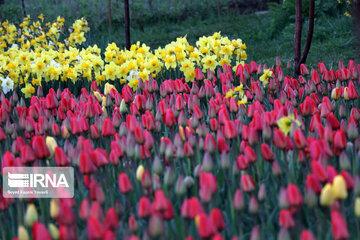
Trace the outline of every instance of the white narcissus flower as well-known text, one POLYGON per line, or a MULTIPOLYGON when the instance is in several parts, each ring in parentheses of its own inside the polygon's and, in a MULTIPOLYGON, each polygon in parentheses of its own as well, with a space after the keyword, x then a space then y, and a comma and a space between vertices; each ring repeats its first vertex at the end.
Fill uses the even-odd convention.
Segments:
POLYGON ((3 90, 4 94, 8 93, 8 92, 13 90, 14 84, 14 83, 8 75, 6 78, 0 77, 1 82, 1 86, 3 90))
POLYGON ((138 78, 139 72, 135 70, 131 70, 129 76, 127 78, 128 81, 135 79, 137 80, 139 77, 138 78))

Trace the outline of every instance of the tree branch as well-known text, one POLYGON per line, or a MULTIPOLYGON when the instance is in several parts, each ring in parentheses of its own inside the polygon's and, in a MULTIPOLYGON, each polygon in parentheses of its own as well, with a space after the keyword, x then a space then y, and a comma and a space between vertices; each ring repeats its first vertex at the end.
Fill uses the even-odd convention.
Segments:
POLYGON ((299 63, 301 55, 301 44, 302 24, 302 0, 296 0, 296 13, 295 28, 294 47, 294 75, 297 76, 299 75, 300 71, 300 65, 299 63))
POLYGON ((124 19, 125 37, 125 45, 128 50, 130 50, 130 24, 129 7, 129 0, 124 0, 124 19))
POLYGON ((303 53, 299 63, 299 68, 300 66, 300 64, 305 63, 311 46, 312 39, 314 28, 314 14, 315 4, 315 0, 310 0, 309 13, 309 21, 308 32, 306 41, 303 53))

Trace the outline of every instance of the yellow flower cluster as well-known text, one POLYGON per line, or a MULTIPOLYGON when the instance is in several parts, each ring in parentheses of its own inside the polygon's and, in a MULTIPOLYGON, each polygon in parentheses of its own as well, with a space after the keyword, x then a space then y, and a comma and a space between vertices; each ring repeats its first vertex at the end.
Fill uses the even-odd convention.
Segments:
POLYGON ((108 45, 103 56, 100 49, 96 45, 81 49, 80 45, 86 41, 85 33, 89 31, 87 22, 84 18, 77 20, 69 29, 70 35, 63 42, 59 41, 60 35, 64 35, 64 19, 59 17, 51 23, 44 23, 44 16, 40 15, 36 21, 31 21, 29 16, 17 27, 4 21, 0 26, 0 73, 5 77, 9 77, 14 83, 14 87, 21 87, 27 98, 34 92, 33 86, 41 85, 42 81, 70 81, 75 82, 81 79, 89 81, 96 80, 99 84, 104 81, 119 81, 123 84, 127 84, 136 91, 139 79, 148 80, 150 75, 155 76, 168 70, 180 71, 187 81, 193 81, 195 77, 195 68, 199 67, 202 71, 213 70, 218 66, 234 63, 238 64, 247 58, 245 50, 246 46, 240 39, 232 40, 221 36, 220 31, 208 37, 202 37, 196 42, 196 46, 191 46, 185 37, 181 37, 161 48, 151 51, 149 47, 139 42, 132 45, 130 50, 120 49, 114 42, 108 45))
POLYGON ((226 94, 225 97, 228 98, 237 98, 238 96, 238 105, 245 105, 247 102, 247 98, 245 94, 244 93, 243 84, 240 84, 240 85, 234 88, 234 90, 230 89, 226 94))

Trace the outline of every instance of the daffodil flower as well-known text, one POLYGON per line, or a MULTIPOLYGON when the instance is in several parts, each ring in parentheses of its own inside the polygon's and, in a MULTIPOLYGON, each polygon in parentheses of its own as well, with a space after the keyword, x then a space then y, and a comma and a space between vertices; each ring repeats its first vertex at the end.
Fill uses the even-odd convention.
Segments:
POLYGON ((289 115, 285 117, 280 118, 277 122, 277 124, 280 130, 286 135, 289 133, 294 123, 299 127, 301 126, 301 122, 295 119, 294 115, 292 114, 289 115))
POLYGON ((35 91, 35 89, 31 84, 27 83, 26 82, 26 86, 20 90, 25 94, 25 98, 30 98, 31 96, 35 91))
POLYGON ((264 73, 262 75, 259 79, 263 84, 264 86, 268 83, 269 79, 273 74, 273 72, 272 71, 268 69, 264 69, 264 73))

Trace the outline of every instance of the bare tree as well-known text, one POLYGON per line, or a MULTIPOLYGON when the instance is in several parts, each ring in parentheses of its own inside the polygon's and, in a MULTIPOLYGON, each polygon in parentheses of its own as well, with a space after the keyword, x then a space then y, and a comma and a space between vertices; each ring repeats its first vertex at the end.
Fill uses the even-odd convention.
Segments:
POLYGON ((27 16, 26 11, 24 0, 21 0, 23 14, 24 18, 27 16))
POLYGON ((129 0, 124 0, 124 19, 125 37, 125 45, 128 50, 130 50, 130 24, 129 7, 129 0))
POLYGON ((353 3, 353 13, 355 24, 355 29, 357 37, 358 51, 357 50, 359 60, 360 58, 360 0, 355 0, 353 3))
POLYGON ((314 16, 315 4, 315 0, 310 0, 309 13, 309 23, 307 36, 305 46, 303 52, 301 56, 301 46, 302 24, 302 0, 296 0, 296 14, 295 27, 294 50, 294 75, 297 76, 300 74, 300 64, 305 63, 311 46, 312 39, 314 28, 314 16))
POLYGON ((110 30, 112 26, 112 11, 111 4, 111 0, 108 0, 108 5, 107 3, 108 11, 108 23, 110 30))

